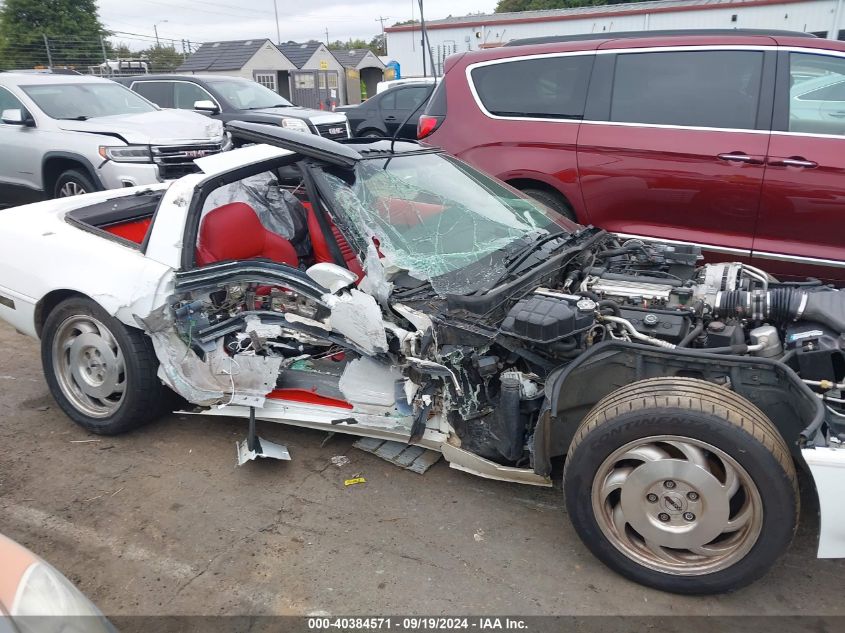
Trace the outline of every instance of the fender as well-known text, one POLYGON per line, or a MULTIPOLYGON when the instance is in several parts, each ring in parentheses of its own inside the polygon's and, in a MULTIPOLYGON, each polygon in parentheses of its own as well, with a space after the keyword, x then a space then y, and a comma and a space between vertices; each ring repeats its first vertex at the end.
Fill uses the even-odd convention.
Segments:
POLYGON ((42 160, 41 177, 42 175, 42 188, 46 189, 45 185, 46 181, 46 176, 45 169, 48 162, 51 158, 61 158, 71 160, 78 162, 87 173, 98 191, 105 190, 94 166, 88 159, 81 155, 74 153, 62 151, 50 151, 45 154, 42 160))
POLYGON ((551 458, 566 453, 580 422, 599 400, 626 384, 647 378, 681 376, 697 378, 728 386, 763 411, 778 429, 796 459, 803 464, 799 443, 804 430, 812 428, 825 418, 823 404, 791 368, 777 360, 754 357, 710 354, 703 350, 669 350, 623 341, 605 341, 592 347, 570 364, 553 372, 546 381, 545 389, 546 399, 534 433, 533 446, 533 464, 536 474, 547 475, 551 472, 551 458))

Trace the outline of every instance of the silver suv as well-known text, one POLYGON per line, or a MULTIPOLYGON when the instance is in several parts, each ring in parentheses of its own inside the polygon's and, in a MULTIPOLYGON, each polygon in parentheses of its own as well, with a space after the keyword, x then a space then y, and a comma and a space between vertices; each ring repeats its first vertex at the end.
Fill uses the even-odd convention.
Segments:
POLYGON ((162 110, 122 85, 106 79, 68 75, 13 73, 0 73, 0 204, 16 204, 44 198, 77 195, 98 190, 145 185, 179 177, 195 170, 194 159, 228 149, 230 144, 220 123, 193 112, 162 110))

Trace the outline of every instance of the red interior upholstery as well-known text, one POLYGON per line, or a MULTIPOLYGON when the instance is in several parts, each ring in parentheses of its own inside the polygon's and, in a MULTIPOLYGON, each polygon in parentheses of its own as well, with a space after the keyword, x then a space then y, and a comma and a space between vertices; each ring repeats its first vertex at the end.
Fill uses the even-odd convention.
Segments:
MULTIPOLYGON (((333 257, 326 237, 323 233, 312 204, 308 202, 302 202, 308 213, 307 220, 315 261, 319 263, 323 262, 336 263, 333 257)), ((355 252, 348 243, 340 231, 329 218, 330 227, 348 269, 358 275, 359 280, 363 278, 364 272, 355 252)))
POLYGON ((103 227, 105 231, 138 244, 142 243, 151 225, 152 217, 145 218, 118 223, 103 227))
POLYGON ((414 226, 429 217, 442 213, 444 209, 443 205, 431 203, 419 202, 396 198, 383 197, 376 200, 375 206, 381 217, 388 221, 395 226, 414 226))
POLYGON ((205 216, 200 227, 198 243, 196 251, 196 261, 198 265, 205 265, 220 261, 265 258, 294 267, 298 266, 298 257, 292 243, 263 227, 255 211, 248 204, 241 202, 233 202, 214 209, 205 216))

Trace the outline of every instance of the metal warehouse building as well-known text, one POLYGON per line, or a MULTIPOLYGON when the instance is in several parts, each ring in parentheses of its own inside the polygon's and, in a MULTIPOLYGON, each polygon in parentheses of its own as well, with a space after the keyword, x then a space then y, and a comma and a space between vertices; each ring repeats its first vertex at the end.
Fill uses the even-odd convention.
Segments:
MULTIPOLYGON (((745 28, 791 30, 813 33, 821 37, 845 39, 845 0, 660 0, 649 2, 583 7, 568 9, 466 16, 427 21, 428 34, 438 75, 442 71, 443 59, 458 52, 499 46, 513 39, 547 36, 593 33, 600 35, 624 31, 717 28, 745 28)), ((389 57, 399 62, 403 77, 424 75, 421 29, 418 24, 389 27, 386 31, 389 57)), ((430 62, 426 55, 425 74, 431 74, 430 62)))

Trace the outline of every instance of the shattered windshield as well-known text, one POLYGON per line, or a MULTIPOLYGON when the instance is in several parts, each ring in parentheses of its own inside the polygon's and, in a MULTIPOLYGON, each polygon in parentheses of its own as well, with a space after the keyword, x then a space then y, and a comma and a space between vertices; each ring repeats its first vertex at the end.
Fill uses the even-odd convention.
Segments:
POLYGON ((416 154, 359 161, 354 169, 326 168, 317 172, 316 177, 335 210, 344 215, 336 221, 347 226, 362 253, 375 241, 385 266, 408 271, 413 277, 430 282, 436 291, 442 294, 468 294, 501 277, 507 253, 517 247, 524 247, 527 240, 538 240, 546 235, 564 230, 554 219, 551 211, 507 186, 483 175, 457 159, 440 154, 416 154))

